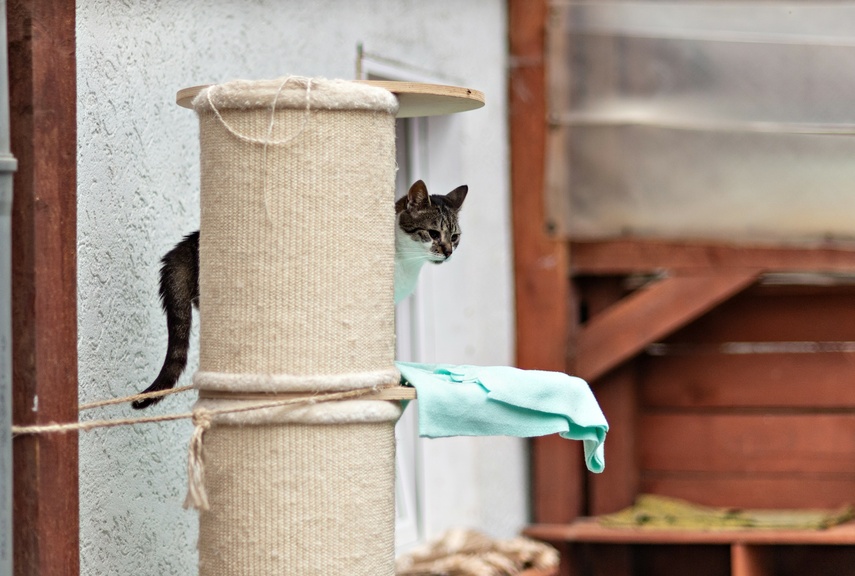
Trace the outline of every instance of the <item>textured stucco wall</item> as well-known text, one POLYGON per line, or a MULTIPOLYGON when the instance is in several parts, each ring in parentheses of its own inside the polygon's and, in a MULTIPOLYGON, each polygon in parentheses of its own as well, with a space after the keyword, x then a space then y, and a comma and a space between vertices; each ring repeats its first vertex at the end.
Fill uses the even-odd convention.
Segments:
MULTIPOLYGON (((286 73, 353 78, 356 43, 363 42, 367 50, 433 71, 448 81, 482 89, 489 98, 488 108, 460 116, 461 172, 472 193, 465 213, 466 245, 440 278, 459 285, 459 299, 449 303, 448 316, 466 318, 468 327, 455 325, 455 342, 469 341, 465 357, 484 363, 510 363, 513 347, 505 91, 505 14, 502 0, 449 1, 351 0, 282 1, 90 0, 77 6, 78 112, 79 377, 81 402, 133 393, 145 388, 158 371, 166 346, 165 323, 158 305, 156 282, 160 256, 198 223, 198 134, 194 114, 173 104, 177 88, 236 78, 277 77, 286 73)), ((80 440, 81 569, 86 575, 154 575, 195 573, 196 515, 181 508, 185 486, 185 452, 191 424, 184 422, 109 429, 85 433, 80 440)), ((465 518, 444 517, 431 526, 464 522, 501 535, 514 531, 525 519, 524 451, 519 440, 464 440, 442 458, 470 469, 468 484, 449 487, 447 509, 466 497, 465 518)), ((191 395, 167 398, 154 413, 186 411, 191 406, 191 395)), ((116 417, 137 415, 127 406, 95 410, 82 417, 116 417)), ((190 367, 182 382, 187 383, 196 363, 194 338, 190 367)))

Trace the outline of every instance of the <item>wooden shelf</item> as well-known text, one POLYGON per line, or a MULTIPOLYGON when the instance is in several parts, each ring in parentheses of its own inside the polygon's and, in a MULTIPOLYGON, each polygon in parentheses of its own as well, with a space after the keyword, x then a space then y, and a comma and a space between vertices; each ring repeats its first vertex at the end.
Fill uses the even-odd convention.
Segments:
MULTIPOLYGON (((776 530, 762 529, 690 530, 639 528, 610 528, 601 526, 595 518, 582 518, 568 524, 535 524, 522 531, 528 537, 548 542, 560 548, 569 557, 561 562, 575 576, 574 544, 592 544, 617 545, 726 546, 729 550, 729 576, 773 576, 777 573, 775 557, 776 547, 793 546, 839 546, 838 550, 845 550, 841 547, 855 545, 855 521, 822 530, 776 530)), ((628 556, 611 548, 608 558, 600 556, 598 561, 612 567, 600 573, 612 576, 629 575, 633 573, 627 560, 628 556), (607 558, 623 560, 613 564, 607 562, 607 558)))
MULTIPOLYGON (((452 114, 482 108, 485 104, 485 97, 482 92, 469 88, 446 85, 406 82, 355 80, 354 82, 375 86, 389 90, 398 97, 399 105, 398 118, 420 117, 452 114)), ((192 108, 192 100, 200 91, 211 85, 200 85, 184 88, 178 91, 176 97, 177 104, 186 108, 192 108)))
POLYGON ((688 530, 641 528, 637 529, 625 528, 611 528, 601 526, 595 518, 582 518, 570 524, 534 524, 525 529, 523 533, 529 537, 549 542, 576 542, 622 544, 737 544, 764 545, 855 545, 855 522, 850 522, 823 530, 772 530, 766 529, 688 530))

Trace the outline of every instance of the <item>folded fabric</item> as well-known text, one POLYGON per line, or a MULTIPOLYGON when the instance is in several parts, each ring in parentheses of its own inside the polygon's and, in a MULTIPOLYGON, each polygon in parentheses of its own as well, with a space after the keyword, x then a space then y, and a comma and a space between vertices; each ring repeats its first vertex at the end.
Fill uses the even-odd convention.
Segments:
POLYGON ((587 383, 583 380, 563 373, 519 369, 511 367, 484 367, 464 365, 426 364, 395 362, 403 378, 417 389, 420 435, 431 438, 453 436, 481 436, 496 435, 528 437, 557 433, 564 438, 582 441, 588 470, 599 473, 604 469, 604 443, 608 428, 606 420, 587 383))
POLYGON ((815 530, 824 529, 851 520, 853 516, 853 508, 849 505, 836 510, 810 510, 806 509, 774 510, 707 507, 677 499, 657 495, 643 494, 638 496, 634 505, 618 512, 599 517, 599 522, 605 526, 617 528, 645 528, 658 529, 671 528, 705 530, 760 529, 790 529, 815 530))

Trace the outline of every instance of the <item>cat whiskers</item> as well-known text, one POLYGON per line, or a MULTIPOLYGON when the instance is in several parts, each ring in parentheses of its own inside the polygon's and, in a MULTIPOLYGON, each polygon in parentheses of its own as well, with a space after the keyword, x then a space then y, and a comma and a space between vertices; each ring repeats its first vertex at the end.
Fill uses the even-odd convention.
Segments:
POLYGON ((396 260, 403 263, 409 263, 419 261, 444 261, 445 257, 439 260, 435 259, 438 255, 421 251, 399 251, 396 256, 396 260))

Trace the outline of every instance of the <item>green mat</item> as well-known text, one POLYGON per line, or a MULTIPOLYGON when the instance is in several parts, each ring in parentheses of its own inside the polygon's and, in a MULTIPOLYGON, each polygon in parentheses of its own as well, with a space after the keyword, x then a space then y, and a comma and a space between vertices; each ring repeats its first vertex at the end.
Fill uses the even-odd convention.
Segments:
POLYGON ((600 524, 607 527, 640 528, 652 528, 656 529, 673 528, 692 530, 767 529, 819 530, 843 523, 855 517, 852 506, 847 506, 837 510, 813 510, 805 509, 783 510, 770 510, 706 507, 681 500, 657 495, 640 495, 633 506, 612 514, 598 517, 600 524))

